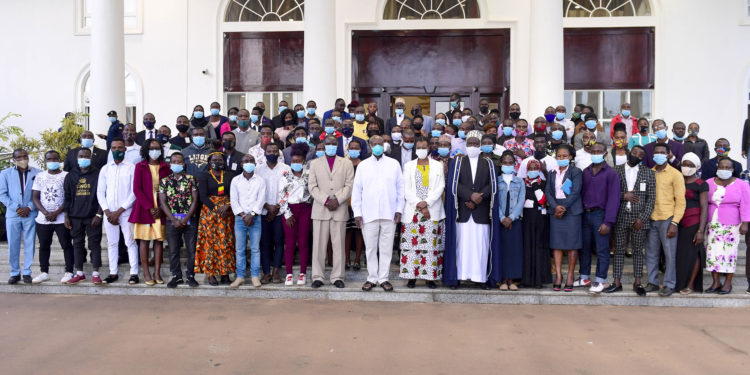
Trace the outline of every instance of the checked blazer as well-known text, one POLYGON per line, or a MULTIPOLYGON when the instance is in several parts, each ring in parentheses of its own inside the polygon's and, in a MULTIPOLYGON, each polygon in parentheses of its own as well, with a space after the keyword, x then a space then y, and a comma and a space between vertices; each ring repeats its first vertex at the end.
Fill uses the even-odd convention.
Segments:
POLYGON ((617 217, 618 224, 630 226, 636 218, 640 218, 646 228, 647 227, 655 202, 655 177, 653 171, 642 164, 639 167, 633 193, 639 198, 639 203, 630 203, 630 209, 626 208, 628 203, 624 198, 625 193, 629 192, 628 189, 625 171, 625 164, 615 166, 615 170, 620 178, 620 197, 621 201, 617 217), (645 183, 646 190, 642 191, 641 187, 645 183))

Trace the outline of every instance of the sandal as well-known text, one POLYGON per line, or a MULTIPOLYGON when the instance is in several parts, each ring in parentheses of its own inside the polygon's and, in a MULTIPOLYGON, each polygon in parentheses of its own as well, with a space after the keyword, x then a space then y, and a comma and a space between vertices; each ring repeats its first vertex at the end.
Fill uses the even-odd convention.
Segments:
POLYGON ((362 287, 362 290, 367 292, 371 291, 375 284, 372 283, 368 281, 367 282, 366 281, 362 287))
POLYGON ((688 295, 694 292, 691 288, 688 287, 688 288, 681 289, 679 293, 683 295, 688 295))
POLYGON ((561 284, 553 284, 553 291, 561 291, 561 284))
POLYGON ((381 283, 381 287, 382 287, 384 291, 389 292, 393 291, 394 288, 393 287, 388 281, 381 283))
POLYGON ((564 288, 564 292, 572 292, 574 290, 574 286, 572 285, 568 285, 566 284, 564 288))
POLYGON ((354 263, 353 268, 355 271, 359 271, 361 268, 361 266, 359 262, 355 262, 357 263, 354 263))

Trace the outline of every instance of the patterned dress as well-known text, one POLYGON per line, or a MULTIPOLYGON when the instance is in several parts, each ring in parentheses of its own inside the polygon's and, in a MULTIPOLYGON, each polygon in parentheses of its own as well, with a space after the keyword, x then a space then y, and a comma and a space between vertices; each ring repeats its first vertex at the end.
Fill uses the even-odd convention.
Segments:
MULTIPOLYGON (((404 279, 420 279, 434 281, 442 279, 445 230, 445 220, 433 221, 427 219, 417 211, 410 222, 402 225, 401 236, 401 242, 400 277, 404 279)), ((425 200, 428 194, 428 187, 429 181, 425 181, 429 175, 429 166, 417 166, 416 174, 417 196, 420 200, 425 200)))
MULTIPOLYGON (((504 142, 503 147, 507 150, 515 151, 516 149, 520 149, 524 151, 526 157, 533 155, 535 150, 534 146, 533 139, 525 138, 520 144, 515 138, 511 138, 504 142)), ((515 167, 516 172, 521 164, 524 158, 519 157, 519 156, 514 154, 516 160, 515 167)))
MULTIPOLYGON (((726 195, 727 187, 716 184, 716 191, 709 198, 712 204, 714 204, 717 208, 714 212, 708 224, 708 230, 706 254, 706 269, 711 272, 728 273, 735 273, 736 269, 737 257, 740 238, 740 225, 727 225, 723 224, 719 221, 718 208, 722 203, 726 195)), ((740 180, 735 180, 733 184, 740 180)))
POLYGON ((230 182, 233 175, 225 170, 219 179, 209 175, 210 172, 204 172, 199 179, 199 189, 203 203, 199 220, 194 272, 203 273, 207 276, 213 276, 228 275, 236 270, 235 257, 235 244, 234 217, 230 208, 228 216, 220 216, 218 212, 219 207, 230 204, 230 182), (204 201, 210 201, 210 207, 204 201))

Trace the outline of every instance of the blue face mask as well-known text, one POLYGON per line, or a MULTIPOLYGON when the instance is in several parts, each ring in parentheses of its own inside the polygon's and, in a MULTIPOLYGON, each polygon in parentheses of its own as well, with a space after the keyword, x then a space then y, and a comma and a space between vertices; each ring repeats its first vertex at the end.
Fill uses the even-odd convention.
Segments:
POLYGON ((173 173, 181 173, 184 169, 184 165, 182 164, 170 164, 170 169, 171 169, 173 173))
POLYGON ((567 167, 569 166, 570 160, 568 159, 557 159, 556 161, 559 167, 567 167))
POLYGON ((482 145, 480 148, 483 153, 490 153, 493 151, 494 147, 491 145, 482 145))
POLYGON ((340 124, 341 120, 341 117, 339 116, 333 116, 331 117, 335 122, 339 122, 340 124))
POLYGON ((205 137, 201 136, 194 136, 193 138, 193 142, 196 146, 201 147, 205 144, 205 137))
POLYGON ((595 120, 589 120, 585 122, 586 127, 591 130, 595 129, 597 124, 595 120))
POLYGON ((507 137, 512 135, 513 129, 512 127, 502 127, 503 135, 507 137))
POLYGON ((414 147, 414 143, 405 143, 403 144, 404 148, 405 148, 409 150, 413 148, 414 147))
POLYGON ((111 123, 115 123, 117 120, 117 118, 116 117, 112 117, 112 116, 108 118, 111 123))
POLYGON ((599 164, 603 162, 604 160, 604 156, 602 155, 591 155, 591 160, 593 164, 599 164))
POLYGON ((220 109, 216 108, 212 108, 211 107, 210 112, 212 116, 216 116, 219 115, 220 111, 220 109))
POLYGON ((243 163, 243 168, 244 172, 249 173, 250 173, 254 172, 255 168, 256 167, 254 163, 245 163, 244 165, 243 163))
POLYGON ((556 131, 552 131, 551 135, 554 140, 561 140, 563 136, 563 131, 559 130, 554 130, 556 131))
POLYGON ((82 168, 88 168, 91 164, 91 159, 82 158, 78 158, 80 159, 77 159, 79 167, 82 168))
POLYGON ((404 109, 397 108, 396 110, 395 108, 395 113, 400 116, 401 115, 403 115, 404 111, 404 109))
POLYGON ((514 171, 514 166, 502 165, 501 168, 503 174, 512 174, 514 171))
POLYGON ((301 172, 303 168, 303 164, 301 163, 292 163, 291 162, 290 167, 293 172, 301 172))
POLYGON ((678 141, 682 141, 686 138, 683 136, 684 137, 680 137, 673 133, 673 136, 674 140, 678 141))
POLYGON ((664 139, 667 135, 667 133, 665 129, 661 129, 657 131, 656 130, 655 134, 658 139, 664 139))
POLYGON ((298 143, 306 143, 307 141, 308 140, 304 137, 297 137, 296 139, 295 137, 295 142, 298 143))
POLYGON ((326 153, 322 150, 318 150, 317 152, 316 150, 316 157, 319 158, 323 157, 325 154, 326 153))
POLYGON ((530 179, 537 179, 539 176, 539 171, 537 170, 527 171, 527 177, 530 179))
POLYGON ((237 122, 239 127, 242 128, 248 128, 250 124, 250 120, 238 120, 237 122))
POLYGON ((379 157, 383 154, 384 150, 384 147, 381 145, 376 145, 372 147, 372 154, 377 157, 379 157))
POLYGON ((365 115, 363 114, 355 114, 355 120, 358 122, 363 122, 365 118, 365 115))
POLYGON ((466 137, 466 135, 464 131, 463 130, 459 130, 458 133, 458 137, 462 139, 465 139, 466 137))
POLYGON ((627 117, 629 117, 631 115, 631 111, 628 109, 623 109, 621 112, 622 116, 627 117))
POLYGON ((60 162, 46 162, 47 171, 48 170, 53 171, 58 170, 60 166, 60 162))
POLYGON ((360 156, 360 150, 348 150, 348 154, 350 158, 355 159, 359 158, 360 156))
POLYGON ((462 122, 461 119, 453 119, 452 122, 452 124, 456 126, 460 126, 462 122))
POLYGON ((438 137, 442 135, 442 132, 439 130, 432 130, 431 132, 431 136, 434 137, 438 137))
POLYGON ((204 117, 204 115, 203 111, 194 111, 193 116, 194 118, 198 118, 199 119, 204 117))
POLYGON ((90 148, 93 146, 94 142, 94 140, 92 139, 82 139, 81 142, 82 147, 86 148, 90 148))
POLYGON ((259 116, 254 114, 250 116, 250 121, 253 123, 257 123, 259 119, 259 116))
POLYGON ((325 147, 325 151, 326 155, 332 157, 336 155, 337 150, 337 146, 335 145, 326 145, 325 147))
POLYGON ((328 134, 332 134, 334 132, 335 128, 331 126, 327 126, 324 128, 326 133, 328 134))
POLYGON ((436 119, 435 122, 437 124, 443 125, 443 127, 446 123, 446 120, 441 118, 442 119, 436 119))
POLYGON ((312 115, 314 115, 316 110, 317 109, 310 107, 312 108, 307 108, 307 114, 312 115))
POLYGON ((301 119, 301 118, 305 117, 306 112, 303 110, 298 110, 297 112, 296 110, 297 117, 301 119))
POLYGON ((560 121, 564 119, 565 119, 566 113, 564 112, 557 112, 556 114, 556 118, 559 122, 560 121))
POLYGON ((654 154, 653 159, 654 162, 658 165, 664 165, 667 161, 667 155, 663 154, 654 154))
POLYGON ((441 157, 445 157, 449 155, 450 149, 450 148, 445 147, 441 147, 439 148, 438 149, 438 153, 441 157))
POLYGON ((279 106, 279 113, 283 112, 283 111, 287 110, 287 107, 285 106, 279 106))
POLYGON ((452 101, 450 102, 451 108, 457 108, 458 106, 458 102, 454 101, 452 101))

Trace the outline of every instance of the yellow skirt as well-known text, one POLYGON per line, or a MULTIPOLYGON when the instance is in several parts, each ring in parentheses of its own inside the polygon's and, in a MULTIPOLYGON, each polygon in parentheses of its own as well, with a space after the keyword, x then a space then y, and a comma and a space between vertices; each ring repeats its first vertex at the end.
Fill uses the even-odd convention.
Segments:
POLYGON ((164 241, 165 237, 165 226, 161 224, 161 220, 156 220, 154 224, 146 224, 134 223, 134 238, 141 240, 149 240, 164 241))

